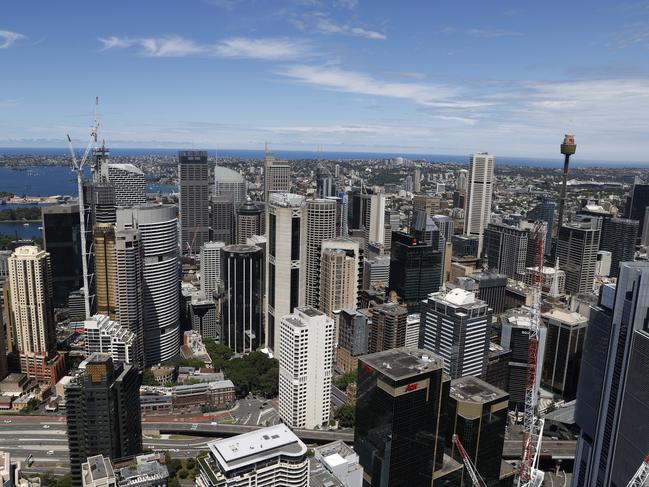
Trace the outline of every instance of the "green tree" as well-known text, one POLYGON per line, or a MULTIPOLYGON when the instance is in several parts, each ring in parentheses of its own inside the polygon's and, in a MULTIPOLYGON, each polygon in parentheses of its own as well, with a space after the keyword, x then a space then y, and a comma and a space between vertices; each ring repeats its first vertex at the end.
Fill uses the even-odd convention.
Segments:
POLYGON ((188 470, 192 470, 195 469, 196 465, 196 460, 193 458, 191 457, 186 460, 186 467, 188 470))
POLYGON ((345 391, 348 385, 353 382, 356 382, 357 378, 357 371, 354 371, 346 373, 333 379, 333 382, 336 387, 343 391, 345 391))
POLYGON ((180 487, 180 482, 175 477, 171 477, 170 475, 168 482, 168 487, 180 487))
POLYGON ((154 386, 158 385, 156 379, 155 381, 155 377, 150 368, 146 368, 143 370, 142 377, 142 385, 149 386, 154 386))
POLYGON ((336 410, 334 417, 339 423, 341 427, 353 427, 355 423, 355 407, 350 405, 343 405, 336 410))
POLYGON ((166 463, 169 472, 169 476, 170 478, 175 477, 178 472, 182 469, 182 462, 178 459, 171 459, 171 461, 167 462, 166 463))
POLYGON ((189 476, 189 472, 185 469, 180 469, 177 474, 180 479, 185 479, 189 476))

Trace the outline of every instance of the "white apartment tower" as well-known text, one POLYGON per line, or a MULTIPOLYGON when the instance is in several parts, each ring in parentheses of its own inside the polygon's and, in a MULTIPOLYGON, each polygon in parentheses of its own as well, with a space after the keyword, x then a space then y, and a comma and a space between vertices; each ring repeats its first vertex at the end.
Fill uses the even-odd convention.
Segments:
POLYGON ((264 201, 268 203, 270 194, 275 193, 287 193, 290 191, 291 181, 291 173, 290 166, 287 161, 280 161, 276 159, 274 155, 266 151, 264 162, 264 201))
POLYGON ((322 242, 327 239, 331 239, 336 237, 336 213, 337 209, 335 200, 323 199, 316 199, 312 200, 308 200, 306 210, 307 215, 306 234, 306 285, 305 304, 314 308, 319 309, 320 281, 320 260, 322 248, 322 242))
POLYGON ((136 336, 119 323, 112 320, 106 315, 95 315, 84 322, 85 341, 86 355, 89 356, 96 352, 109 354, 114 361, 132 364, 136 358, 136 336))
POLYGON ((284 423, 293 428, 301 428, 312 429, 327 423, 330 417, 331 387, 334 346, 334 321, 323 313, 309 306, 295 308, 294 313, 283 317, 280 326, 280 337, 281 341, 279 359, 280 366, 279 385, 279 414, 284 423))
POLYGON ((333 319, 334 311, 344 309, 356 309, 358 298, 359 284, 359 272, 360 258, 358 241, 344 237, 340 237, 323 241, 322 246, 320 281, 320 310, 333 319))
POLYGON ((475 235, 479 236, 479 242, 478 255, 481 255, 482 249, 482 239, 484 229, 489 222, 491 213, 492 197, 494 178, 494 156, 487 153, 478 153, 470 155, 469 164, 469 170, 467 182, 467 192, 465 200, 465 218, 464 231, 466 235, 475 235))
POLYGON ((112 163, 104 166, 107 171, 107 177, 110 182, 114 184, 115 198, 115 207, 142 205, 146 203, 146 194, 147 186, 144 174, 141 170, 132 164, 118 164, 112 163))
POLYGON ((221 267, 221 251, 225 244, 224 242, 208 242, 203 245, 200 254, 200 282, 201 290, 204 291, 207 297, 211 297, 213 292, 217 290, 220 279, 221 267))

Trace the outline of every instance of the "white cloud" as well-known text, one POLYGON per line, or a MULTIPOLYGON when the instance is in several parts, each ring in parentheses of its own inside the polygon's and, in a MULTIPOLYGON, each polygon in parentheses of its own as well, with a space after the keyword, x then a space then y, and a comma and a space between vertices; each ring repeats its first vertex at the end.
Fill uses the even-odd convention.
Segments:
POLYGON ((309 50, 309 46, 303 42, 298 42, 283 38, 267 38, 255 39, 240 37, 225 39, 214 46, 214 53, 222 57, 264 59, 268 60, 295 59, 304 56, 309 50))
POLYGON ((320 18, 315 25, 316 29, 320 32, 328 34, 340 34, 361 37, 374 40, 385 40, 387 37, 383 34, 379 32, 366 29, 360 27, 343 24, 337 24, 327 18, 320 18))
POLYGON ((495 28, 464 28, 446 27, 440 31, 447 34, 454 33, 458 33, 475 37, 490 38, 521 36, 522 33, 514 31, 495 28))
POLYGON ((18 40, 26 38, 25 35, 19 33, 6 30, 0 30, 0 49, 7 48, 14 44, 18 40))

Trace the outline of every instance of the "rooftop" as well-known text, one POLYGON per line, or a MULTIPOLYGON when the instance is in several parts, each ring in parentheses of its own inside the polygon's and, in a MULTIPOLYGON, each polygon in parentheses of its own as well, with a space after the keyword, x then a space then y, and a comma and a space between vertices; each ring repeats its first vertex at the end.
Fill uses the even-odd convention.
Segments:
POLYGON ((443 359, 434 353, 420 349, 402 347, 360 357, 364 363, 388 377, 396 381, 416 376, 439 369, 443 369, 443 359))
POLYGON ((305 202, 305 198, 304 196, 291 193, 273 193, 269 195, 269 204, 274 206, 281 207, 301 207, 305 202))
POLYGON ((242 175, 238 172, 228 168, 216 165, 214 168, 214 179, 215 183, 244 183, 245 181, 242 175))
POLYGON ((565 324, 572 325, 579 325, 584 324, 584 325, 588 322, 588 318, 576 312, 571 312, 558 308, 554 308, 549 311, 542 314, 542 317, 559 321, 565 324))
POLYGON ((484 404, 495 400, 508 398, 508 394, 504 391, 474 376, 466 376, 451 381, 450 392, 450 396, 456 400, 472 402, 484 404))
POLYGON ((109 165, 108 163, 108 168, 116 168, 116 169, 134 173, 141 175, 145 174, 138 168, 132 164, 128 164, 110 163, 109 165))
POLYGON ((88 457, 85 463, 82 464, 82 475, 85 479, 85 483, 90 483, 101 479, 105 479, 110 477, 114 477, 113 469, 109 458, 105 458, 102 454, 94 456, 88 457))

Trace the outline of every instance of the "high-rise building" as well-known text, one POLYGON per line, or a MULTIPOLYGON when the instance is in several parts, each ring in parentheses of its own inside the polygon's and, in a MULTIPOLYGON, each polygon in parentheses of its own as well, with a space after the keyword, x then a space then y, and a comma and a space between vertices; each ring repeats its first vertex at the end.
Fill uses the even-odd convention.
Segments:
POLYGON ((390 263, 391 259, 390 255, 382 255, 371 258, 364 259, 363 264, 363 284, 362 289, 369 289, 373 287, 378 287, 387 288, 389 284, 390 268, 390 263))
POLYGON ((323 240, 322 245, 320 281, 320 310, 330 317, 333 317, 335 311, 343 309, 356 309, 358 301, 360 256, 358 240, 343 237, 339 237, 333 239, 323 240))
POLYGON ((114 183, 107 181, 85 181, 83 186, 84 200, 87 214, 88 227, 93 228, 96 224, 103 223, 114 223, 116 218, 115 213, 116 209, 115 188, 114 183))
POLYGON ((617 277, 619 272, 619 266, 621 262, 628 262, 634 260, 636 242, 639 235, 639 222, 635 220, 620 218, 604 218, 602 224, 600 246, 600 250, 611 252, 611 258, 610 277, 617 277))
POLYGON ((649 352, 649 332, 646 319, 649 306, 649 262, 628 262, 621 264, 617 285, 606 284, 602 286, 598 305, 591 307, 578 385, 575 420, 581 431, 578 443, 571 485, 575 487, 593 487, 603 485, 626 485, 644 459, 649 448, 649 378, 647 371, 649 352))
POLYGON ((545 353, 543 367, 542 384, 567 402, 574 400, 576 395, 581 360, 588 319, 577 312, 570 312, 559 309, 553 309, 542 314, 542 319, 547 328, 547 338, 545 346, 545 353))
POLYGON ((182 254, 198 255, 203 244, 209 240, 209 198, 208 194, 209 176, 209 171, 207 151, 188 150, 179 152, 179 160, 178 171, 180 195, 179 199, 180 221, 180 234, 181 250, 182 254))
POLYGON ((56 353, 56 335, 52 294, 53 287, 49 253, 36 246, 22 246, 17 248, 8 260, 9 274, 10 308, 12 312, 16 335, 15 339, 20 362, 20 370, 39 383, 47 385, 55 384, 63 373, 63 356, 56 353))
POLYGON ((525 273, 530 235, 529 231, 512 226, 503 224, 495 224, 491 223, 484 229, 483 248, 483 255, 487 263, 489 269, 495 270, 515 280, 523 280, 525 273))
POLYGON ((66 205, 47 205, 42 207, 43 242, 44 248, 50 255, 54 305, 58 307, 66 307, 68 295, 71 291, 80 289, 83 285, 82 257, 79 210, 78 205, 64 204, 66 205))
POLYGON ((338 341, 336 351, 336 356, 335 369, 342 374, 357 371, 358 356, 368 354, 369 331, 367 315, 357 310, 351 309, 342 309, 337 317, 338 335, 338 341))
POLYGON ((554 223, 556 203, 546 198, 545 198, 527 213, 527 219, 530 221, 545 221, 547 224, 547 235, 544 246, 544 252, 545 256, 550 256, 552 253, 552 238, 549 238, 552 234, 554 223))
POLYGON ((213 241, 224 242, 227 246, 235 243, 236 236, 235 213, 235 205, 234 195, 229 194, 218 196, 213 196, 211 203, 211 233, 213 241))
POLYGON ((627 198, 625 213, 625 217, 639 222, 638 235, 639 236, 643 235, 644 229, 646 210, 649 205, 649 184, 641 183, 635 183, 627 198))
POLYGON ((190 301, 188 305, 189 318, 192 325, 192 330, 196 331, 202 338, 211 338, 217 341, 221 336, 221 315, 220 296, 215 296, 204 291, 200 290, 192 293, 190 301))
POLYGON ((279 412, 281 420, 290 427, 311 429, 322 426, 329 421, 331 405, 331 388, 334 348, 334 321, 323 313, 309 306, 295 308, 294 313, 282 317, 280 327, 279 380, 279 412))
POLYGON ((115 203, 116 207, 126 207, 146 204, 146 199, 147 187, 145 175, 140 169, 131 164, 119 164, 111 163, 107 165, 107 179, 114 185, 115 203))
POLYGON ((273 487, 281 485, 296 487, 309 487, 309 463, 308 448, 286 425, 276 425, 225 439, 208 442, 209 455, 198 458, 198 473, 195 484, 199 487, 239 487, 243 485, 247 487, 273 487))
MULTIPOLYGON (((451 381, 448 411, 448 428, 445 446, 450 449, 453 456, 459 463, 463 461, 451 438, 453 434, 457 434, 458 438, 475 467, 487 485, 494 486, 505 485, 503 477, 508 477, 510 486, 515 470, 502 461, 502 457, 508 414, 508 393, 499 389, 476 377, 466 376, 451 381)), ((462 485, 473 485, 469 475, 465 470, 462 485)))
POLYGON ((219 289, 219 283, 221 279, 221 252, 225 244, 222 242, 208 242, 203 245, 200 255, 200 282, 201 290, 205 292, 207 297, 211 297, 213 293, 219 289))
POLYGON ((326 168, 321 162, 316 170, 315 178, 316 182, 316 197, 320 199, 336 196, 337 195, 335 182, 328 168, 326 168))
POLYGON ((237 242, 239 244, 247 244, 247 239, 255 235, 261 235, 263 218, 262 209, 255 204, 252 200, 249 199, 236 210, 236 220, 237 242))
POLYGON ((248 353, 256 350, 265 343, 265 333, 263 323, 263 286, 264 282, 263 263, 263 251, 257 246, 236 244, 223 247, 221 257, 221 278, 223 282, 224 295, 222 307, 222 329, 221 342, 237 353, 248 353))
MULTIPOLYGON (((166 361, 176 357, 180 346, 179 325, 179 289, 178 280, 179 264, 178 249, 177 208, 172 205, 145 205, 137 207, 117 209, 117 230, 133 229, 139 230, 143 252, 142 272, 143 276, 143 311, 144 365, 151 365, 166 361)), ((124 240, 124 250, 126 255, 129 242, 124 240)))
POLYGON ((268 203, 270 194, 275 193, 286 193, 290 192, 291 184, 291 170, 288 161, 281 161, 276 159, 274 155, 266 151, 264 162, 264 202, 268 203))
POLYGON ((407 308, 391 301, 370 308, 371 312, 371 317, 369 327, 369 336, 368 353, 376 353, 386 350, 405 346, 407 333, 407 320, 408 312, 407 308))
POLYGON ((491 323, 492 311, 486 302, 476 298, 475 293, 459 288, 455 288, 448 292, 444 291, 430 294, 422 304, 419 344, 420 348, 429 350, 441 356, 444 360, 444 369, 453 379, 470 375, 481 377, 485 377, 489 348, 489 330, 491 323))
POLYGON ((305 304, 313 307, 319 310, 320 286, 320 263, 323 240, 331 239, 336 237, 335 216, 336 218, 336 204, 334 201, 325 199, 317 199, 313 200, 308 200, 306 204, 306 241, 305 282, 306 286, 305 291, 305 304))
POLYGON ((441 210, 441 198, 437 196, 425 194, 426 195, 414 195, 412 200, 413 210, 413 216, 418 212, 422 212, 431 217, 438 214, 441 210))
POLYGON ((601 218, 577 215, 577 219, 564 225, 559 229, 557 247, 557 255, 560 267, 566 273, 566 291, 573 294, 592 293, 601 231, 601 218))
MULTIPOLYGON (((597 257, 595 271, 595 276, 606 277, 610 276, 611 270, 611 266, 612 256, 611 252, 601 250, 597 252, 597 257)), ((565 288, 565 272, 564 274, 564 290, 565 288)))
POLYGON ((364 228, 364 235, 367 243, 372 242, 384 243, 385 239, 385 193, 377 193, 375 194, 366 194, 362 195, 361 228, 364 228))
POLYGON ((466 191, 468 187, 468 171, 464 169, 460 169, 462 170, 459 170, 458 175, 456 181, 456 189, 466 191))
POLYGON ((484 229, 490 220, 492 198, 494 179, 494 157, 487 153, 478 153, 470 156, 465 206, 465 212, 464 233, 467 235, 475 235, 479 237, 479 242, 478 255, 481 255, 482 247, 482 240, 484 229))
POLYGON ((98 314, 106 315, 115 320, 116 308, 116 292, 117 282, 116 278, 115 229, 114 225, 110 224, 97 224, 94 228, 95 280, 96 304, 98 314))
POLYGON ((412 235, 402 232, 393 232, 390 267, 389 290, 395 291, 407 306, 410 312, 418 312, 420 308, 420 303, 428 294, 439 291, 441 284, 443 261, 443 253, 438 248, 439 232, 435 231, 433 237, 433 245, 425 241, 420 241, 412 235))
POLYGON ((400 348, 364 356, 359 358, 357 389, 356 418, 354 437, 354 447, 364 471, 364 487, 431 487, 459 485, 462 472, 462 465, 443 454, 447 425, 446 420, 450 381, 443 371, 443 358, 424 350, 400 348))
POLYGON ((67 385, 65 389, 70 467, 72 474, 72 486, 77 487, 82 486, 81 465, 89 457, 100 454, 116 459, 132 456, 142 452, 142 435, 139 390, 141 382, 141 375, 135 366, 112 361, 110 355, 95 353, 85 361, 85 369, 67 385))
POLYGON ((267 346, 274 351, 275 355, 279 354, 280 339, 278 331, 281 317, 291 313, 295 307, 303 305, 305 301, 305 293, 306 229, 306 210, 304 196, 287 193, 277 193, 271 195, 268 205, 268 242, 266 263, 268 280, 267 301, 268 312, 267 319, 267 346))
POLYGON ((478 285, 477 295, 476 297, 486 302, 492 310, 493 314, 497 315, 504 311, 505 291, 507 284, 507 275, 492 272, 481 272, 475 273, 470 276, 478 285))
POLYGON ((127 328, 105 315, 97 314, 84 322, 85 344, 86 355, 89 356, 95 353, 104 353, 110 355, 114 362, 121 362, 131 364, 136 363, 136 344, 135 335, 127 328))
POLYGON ((214 168, 214 190, 213 194, 215 198, 228 197, 233 201, 235 208, 245 203, 246 199, 247 188, 246 181, 240 173, 231 169, 217 165, 214 168))

